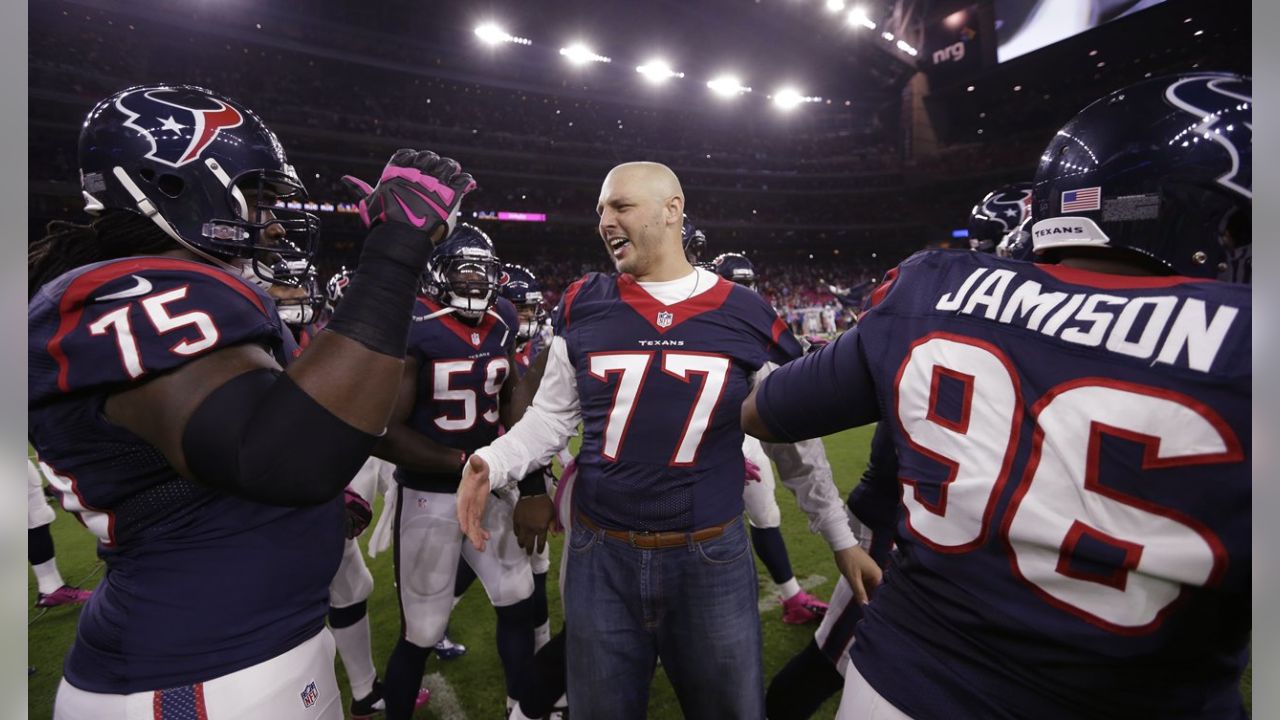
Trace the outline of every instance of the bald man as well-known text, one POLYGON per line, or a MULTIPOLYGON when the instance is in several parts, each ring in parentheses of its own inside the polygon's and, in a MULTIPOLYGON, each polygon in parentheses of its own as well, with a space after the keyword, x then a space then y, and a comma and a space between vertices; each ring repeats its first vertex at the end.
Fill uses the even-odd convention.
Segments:
POLYGON ((743 437, 737 416, 754 372, 768 360, 784 363, 801 354, 800 346, 770 306, 756 294, 686 262, 681 235, 685 198, 677 177, 664 165, 639 161, 616 166, 604 179, 597 207, 599 236, 618 273, 591 273, 568 287, 552 322, 555 330, 543 379, 530 409, 505 435, 472 456, 465 471, 458 506, 461 527, 479 548, 488 538, 479 521, 489 491, 504 487, 544 464, 583 426, 564 572, 569 706, 575 718, 645 718, 654 663, 660 657, 687 718, 764 718, 763 686, 756 572, 742 518, 743 437))

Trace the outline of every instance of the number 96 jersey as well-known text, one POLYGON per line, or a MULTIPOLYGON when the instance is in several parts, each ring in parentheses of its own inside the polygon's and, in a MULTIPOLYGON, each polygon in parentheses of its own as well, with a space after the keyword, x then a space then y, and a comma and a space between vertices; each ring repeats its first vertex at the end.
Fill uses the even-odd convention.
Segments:
POLYGON ((883 417, 893 431, 902 486, 895 558, 857 633, 853 661, 874 688, 902 710, 917 718, 964 716, 995 718, 1234 717, 1242 714, 1237 686, 1250 633, 1251 543, 1251 296, 1249 287, 1178 277, 1130 277, 1004 260, 973 252, 932 251, 915 255, 891 275, 856 328, 825 349, 772 374, 761 387, 757 406, 766 425, 785 438, 808 437, 883 417))

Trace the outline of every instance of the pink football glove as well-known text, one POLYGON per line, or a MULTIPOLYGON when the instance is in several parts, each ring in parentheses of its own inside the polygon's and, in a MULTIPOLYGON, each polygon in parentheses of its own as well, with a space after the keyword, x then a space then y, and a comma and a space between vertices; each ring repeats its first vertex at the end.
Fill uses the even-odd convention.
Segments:
POLYGON ((760 466, 755 463, 750 459, 744 457, 745 472, 744 485, 750 482, 762 482, 761 470, 760 466))
POLYGON ((443 158, 433 152, 400 149, 392 156, 375 186, 349 175, 342 177, 343 181, 356 192, 360 198, 357 209, 367 228, 381 222, 398 222, 431 234, 443 222, 451 231, 462 198, 477 186, 470 174, 462 172, 459 164, 450 158, 443 158))

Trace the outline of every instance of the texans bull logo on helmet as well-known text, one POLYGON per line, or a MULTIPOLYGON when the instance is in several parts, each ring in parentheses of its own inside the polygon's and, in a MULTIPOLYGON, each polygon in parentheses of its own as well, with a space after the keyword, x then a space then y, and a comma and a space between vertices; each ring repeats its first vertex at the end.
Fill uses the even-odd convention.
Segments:
POLYGON ((128 117, 124 125, 134 129, 148 139, 152 147, 145 157, 172 167, 178 167, 199 159, 204 151, 214 142, 220 131, 240 126, 244 118, 237 109, 215 98, 175 89, 162 88, 141 90, 121 95, 116 101, 116 107, 128 117))
MULTIPOLYGON (((1200 120, 1169 141, 1185 147, 1199 139, 1215 142, 1227 152, 1231 161, 1231 170, 1218 178, 1218 182, 1248 198, 1252 198, 1252 179, 1251 152, 1242 152, 1236 144, 1245 138, 1237 133, 1232 121, 1223 118, 1232 110, 1243 111, 1252 103, 1251 87, 1241 78, 1196 76, 1177 80, 1166 89, 1165 98, 1171 105, 1192 115, 1200 120)), ((1249 134, 1248 139, 1251 145, 1252 124, 1248 121, 1238 121, 1249 134)))
POLYGON ((1030 187, 1024 187, 1003 189, 990 194, 981 205, 981 211, 989 219, 999 223, 1003 228, 1001 234, 1005 234, 1017 228, 1023 220, 1031 214, 1032 192, 1030 187))

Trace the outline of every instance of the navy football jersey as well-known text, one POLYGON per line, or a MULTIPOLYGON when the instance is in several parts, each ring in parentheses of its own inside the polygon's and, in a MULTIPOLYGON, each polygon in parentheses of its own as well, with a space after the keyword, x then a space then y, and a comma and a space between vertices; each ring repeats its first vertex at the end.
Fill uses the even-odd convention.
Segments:
POLYGON ((1251 628, 1251 292, 1246 286, 1176 277, 1130 277, 1004 260, 973 252, 931 251, 905 261, 854 330, 823 350, 771 375, 758 394, 761 416, 776 433, 799 438, 884 417, 894 434, 902 493, 894 559, 858 630, 853 656, 859 670, 890 702, 916 718, 1242 717, 1239 684, 1251 628))
POLYGON ((688 531, 721 523, 742 514, 743 455, 739 411, 754 373, 768 360, 782 364, 802 354, 799 344, 773 309, 755 292, 718 277, 711 289, 672 305, 662 305, 628 275, 612 276, 592 273, 567 288, 553 322, 574 367, 584 430, 574 494, 575 507, 605 527, 645 531, 688 531))
POLYGON ((318 507, 288 508, 258 504, 180 477, 157 449, 107 419, 102 409, 109 395, 174 369, 199 356, 237 344, 256 343, 266 347, 283 366, 292 356, 295 343, 263 291, 211 265, 169 258, 135 257, 89 265, 69 272, 42 287, 29 304, 28 346, 29 438, 66 510, 75 513, 98 539, 98 553, 106 565, 105 575, 80 615, 76 641, 65 659, 65 676, 75 687, 99 693, 128 693, 192 684, 233 672, 278 655, 315 635, 324 626, 329 585, 341 558, 343 543, 343 504, 340 498, 318 507))
MULTIPOLYGON (((499 433, 499 393, 511 370, 510 356, 515 350, 516 309, 506 298, 498 298, 493 308, 475 326, 452 313, 435 316, 443 307, 431 298, 418 297, 409 337, 407 354, 418 361, 417 396, 408 421, 409 426, 442 445, 470 453, 490 443, 499 433)), ((394 477, 406 487, 427 492, 456 492, 462 476, 457 473, 420 473, 398 467, 394 477)))

